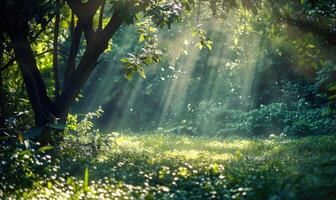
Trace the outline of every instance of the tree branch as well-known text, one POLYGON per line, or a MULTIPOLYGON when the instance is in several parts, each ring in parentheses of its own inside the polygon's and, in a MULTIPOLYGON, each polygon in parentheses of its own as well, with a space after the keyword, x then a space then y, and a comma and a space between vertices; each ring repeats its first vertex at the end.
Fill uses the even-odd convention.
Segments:
POLYGON ((58 42, 60 23, 60 0, 56 0, 55 23, 54 30, 53 49, 53 67, 55 90, 54 92, 55 98, 59 96, 59 73, 58 54, 58 42))
POLYGON ((100 31, 102 30, 103 23, 103 19, 105 6, 106 0, 103 0, 103 2, 101 6, 99 20, 99 22, 97 30, 100 31))
POLYGON ((104 0, 88 0, 88 2, 84 3, 80 0, 67 0, 67 2, 69 6, 74 12, 78 18, 82 19, 83 21, 87 21, 84 19, 91 18, 95 15, 95 14, 100 5, 102 5, 103 1, 104 0))
MULTIPOLYGON (((34 55, 37 57, 43 55, 47 53, 52 52, 55 50, 53 49, 50 49, 46 50, 40 53, 34 55)), ((62 50, 58 49, 57 52, 62 54, 68 57, 70 56, 68 53, 62 50)), ((80 56, 77 56, 77 58, 80 58, 80 56)))
MULTIPOLYGON (((101 37, 99 37, 99 38, 102 43, 106 43, 111 39, 114 34, 118 29, 121 25, 122 24, 122 20, 120 16, 120 11, 116 9, 115 9, 113 13, 113 15, 110 19, 108 23, 105 28, 104 28, 102 32, 101 37)), ((104 47, 107 48, 107 47, 108 46, 104 47)))
POLYGON ((78 17, 78 21, 80 21, 80 24, 81 28, 85 35, 87 45, 89 46, 94 43, 94 41, 96 37, 96 35, 93 29, 93 19, 99 7, 103 4, 104 0, 89 0, 85 3, 84 3, 80 0, 67 0, 67 2, 70 7, 74 12, 74 14, 78 17))
POLYGON ((74 19, 74 12, 72 12, 71 21, 71 44, 69 52, 69 56, 67 64, 65 71, 64 78, 64 83, 63 90, 66 84, 67 85, 70 79, 72 73, 75 71, 76 67, 76 59, 78 52, 83 31, 81 25, 81 23, 78 19, 77 25, 75 28, 74 19))
POLYGON ((117 30, 119 29, 122 23, 122 20, 119 15, 119 11, 114 10, 113 15, 110 20, 106 27, 100 32, 96 33, 96 37, 92 44, 87 45, 83 56, 77 68, 70 76, 69 80, 71 80, 71 84, 65 84, 61 95, 57 98, 55 102, 55 106, 58 110, 56 111, 58 116, 68 112, 68 110, 71 104, 80 92, 81 88, 82 88, 92 72, 95 68, 97 64, 97 61, 99 57, 104 51, 107 47, 109 41, 117 30))

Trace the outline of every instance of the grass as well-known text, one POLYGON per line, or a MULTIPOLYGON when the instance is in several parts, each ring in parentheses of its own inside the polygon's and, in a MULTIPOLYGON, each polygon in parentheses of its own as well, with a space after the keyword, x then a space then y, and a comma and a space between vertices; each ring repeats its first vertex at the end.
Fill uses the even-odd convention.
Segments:
POLYGON ((302 138, 278 137, 270 139, 213 138, 155 134, 126 134, 116 138, 112 148, 107 148, 98 155, 90 159, 83 157, 65 160, 60 164, 62 173, 42 179, 34 184, 31 188, 18 190, 10 196, 15 199, 19 196, 26 199, 80 199, 268 199, 272 200, 283 199, 334 199, 336 195, 336 136, 314 136, 302 138))

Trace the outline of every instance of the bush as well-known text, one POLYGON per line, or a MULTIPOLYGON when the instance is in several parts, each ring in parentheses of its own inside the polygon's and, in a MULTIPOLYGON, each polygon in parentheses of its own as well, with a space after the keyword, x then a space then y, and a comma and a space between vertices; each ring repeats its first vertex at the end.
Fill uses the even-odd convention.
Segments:
POLYGON ((79 157, 83 158, 88 157, 96 157, 100 151, 104 149, 109 148, 113 145, 115 136, 116 137, 116 133, 105 134, 101 133, 99 129, 94 129, 94 124, 92 121, 96 118, 102 117, 103 110, 99 107, 96 111, 85 114, 69 114, 67 120, 67 124, 66 126, 63 147, 64 150, 63 153, 68 156, 79 157))
POLYGON ((335 113, 327 107, 317 108, 312 108, 310 104, 302 98, 294 106, 283 103, 274 103, 267 105, 263 105, 259 108, 248 111, 225 109, 223 106, 203 103, 200 107, 198 114, 197 121, 202 121, 202 124, 196 124, 199 130, 211 130, 211 133, 215 134, 228 135, 232 134, 239 135, 260 135, 279 134, 284 133, 290 135, 298 135, 300 136, 318 134, 332 134, 336 133, 336 121, 334 118, 335 113))

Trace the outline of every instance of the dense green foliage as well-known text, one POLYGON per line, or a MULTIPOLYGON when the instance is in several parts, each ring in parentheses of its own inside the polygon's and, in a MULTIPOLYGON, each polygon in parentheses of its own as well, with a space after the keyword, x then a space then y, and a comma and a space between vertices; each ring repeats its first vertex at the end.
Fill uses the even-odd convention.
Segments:
MULTIPOLYGON (((275 137, 268 139, 245 139, 233 138, 229 139, 156 134, 132 135, 122 135, 115 138, 113 147, 100 152, 98 156, 79 156, 66 160, 61 160, 61 164, 55 166, 52 175, 38 175, 31 187, 24 189, 17 189, 25 182, 18 182, 6 188, 2 185, 3 195, 13 198, 23 197, 27 199, 36 198, 61 199, 188 199, 318 199, 333 199, 335 180, 335 136, 313 136, 302 139, 275 137), (12 193, 14 186, 17 190, 12 193)), ((26 152, 26 159, 21 159, 20 165, 11 164, 12 168, 17 169, 24 167, 28 168, 30 161, 26 152)), ((21 174, 27 179, 32 180, 31 173, 21 174)), ((14 153, 11 160, 18 160, 14 153)), ((5 178, 9 177, 5 173, 5 178)))
POLYGON ((335 155, 336 113, 336 6, 334 1, 319 0, 88 0, 5 0, 0 6, 0 199, 231 199, 333 199, 336 195, 336 159, 335 155))

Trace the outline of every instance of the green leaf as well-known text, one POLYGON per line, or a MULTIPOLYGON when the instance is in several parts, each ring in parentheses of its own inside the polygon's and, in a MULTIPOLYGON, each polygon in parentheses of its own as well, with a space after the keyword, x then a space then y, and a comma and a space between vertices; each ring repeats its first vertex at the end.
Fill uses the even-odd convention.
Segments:
POLYGON ((139 67, 138 70, 139 75, 144 79, 146 79, 146 75, 144 69, 141 67, 139 67))
POLYGON ((121 59, 120 60, 120 61, 125 63, 129 63, 129 59, 127 58, 123 58, 121 59))
POLYGON ((54 148, 53 147, 49 145, 50 146, 45 146, 38 149, 39 152, 45 152, 50 150, 54 148))
POLYGON ((21 133, 18 134, 18 140, 21 142, 19 143, 24 143, 24 135, 21 133))
POLYGON ((312 44, 308 44, 307 47, 310 48, 314 48, 316 47, 312 44))
POLYGON ((209 50, 213 49, 212 48, 213 43, 212 40, 207 40, 206 45, 209 50))
POLYGON ((21 101, 25 103, 29 103, 31 102, 27 99, 21 98, 19 98, 19 101, 21 101))
POLYGON ((196 45, 200 50, 204 47, 202 43, 200 42, 199 41, 196 45))
POLYGON ((143 34, 141 34, 139 38, 139 43, 142 43, 145 39, 145 35, 143 34))
POLYGON ((52 188, 52 183, 48 181, 47 184, 47 188, 50 189, 52 188))
POLYGON ((125 73, 125 78, 130 81, 131 80, 132 80, 134 72, 132 71, 134 70, 127 70, 126 75, 125 73))
POLYGON ((151 64, 153 61, 153 60, 152 56, 147 56, 144 61, 147 65, 151 64))
POLYGON ((88 191, 89 179, 89 172, 88 167, 85 167, 84 176, 83 191, 86 192, 88 191))
POLYGON ((199 32, 195 29, 193 29, 192 31, 192 35, 194 38, 197 34, 199 32))
POLYGON ((153 60, 157 63, 161 62, 160 61, 160 57, 158 56, 153 56, 153 60))

